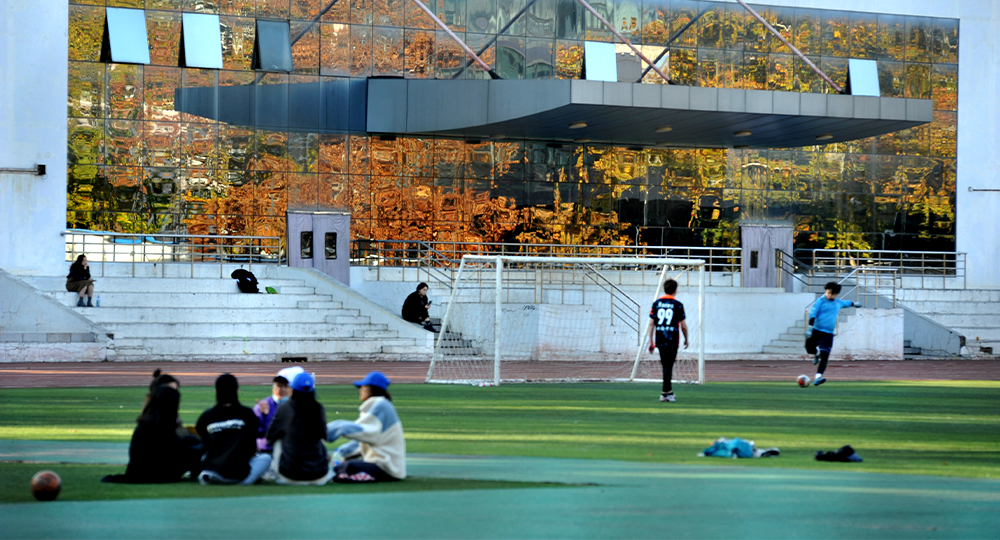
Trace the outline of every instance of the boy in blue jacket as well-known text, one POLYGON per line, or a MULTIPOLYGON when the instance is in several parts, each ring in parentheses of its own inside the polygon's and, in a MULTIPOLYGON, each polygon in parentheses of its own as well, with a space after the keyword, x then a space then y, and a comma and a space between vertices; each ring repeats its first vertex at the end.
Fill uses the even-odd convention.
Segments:
POLYGON ((806 335, 811 334, 816 343, 817 353, 814 359, 814 366, 818 361, 819 365, 813 384, 817 386, 827 382, 823 375, 827 366, 832 346, 835 328, 837 324, 839 311, 845 307, 861 307, 856 302, 836 299, 841 291, 841 285, 835 282, 828 282, 825 287, 825 294, 816 300, 809 313, 809 328, 806 335))

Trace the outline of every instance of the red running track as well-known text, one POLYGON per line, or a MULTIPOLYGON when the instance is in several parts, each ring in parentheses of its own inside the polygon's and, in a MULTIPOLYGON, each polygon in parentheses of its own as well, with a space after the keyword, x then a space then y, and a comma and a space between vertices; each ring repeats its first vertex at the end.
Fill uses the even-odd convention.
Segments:
MULTIPOLYGON (((177 377, 184 386, 211 386, 219 374, 228 372, 238 377, 242 385, 268 385, 278 370, 293 364, 269 363, 214 363, 192 362, 106 363, 20 363, 0 364, 0 388, 116 387, 145 386, 150 382, 152 372, 158 368, 177 377)), ((983 380, 1000 381, 1000 360, 907 360, 903 361, 832 361, 825 374, 832 380, 861 381, 896 380, 983 380)), ((318 384, 346 384, 359 379, 372 370, 382 371, 396 383, 423 383, 428 366, 427 362, 374 362, 345 361, 297 364, 316 374, 318 384)), ((803 373, 811 375, 815 372, 810 361, 776 361, 746 360, 707 362, 706 367, 706 381, 788 381, 803 373)), ((538 373, 538 363, 533 363, 530 371, 538 373)))

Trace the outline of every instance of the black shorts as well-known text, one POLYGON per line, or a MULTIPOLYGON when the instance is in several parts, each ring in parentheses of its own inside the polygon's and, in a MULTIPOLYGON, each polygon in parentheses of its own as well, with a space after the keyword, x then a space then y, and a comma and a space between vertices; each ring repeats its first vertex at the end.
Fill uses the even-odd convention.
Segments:
POLYGON ((833 338, 834 338, 833 334, 828 333, 814 329, 813 333, 813 337, 815 341, 817 350, 829 352, 832 351, 833 338))

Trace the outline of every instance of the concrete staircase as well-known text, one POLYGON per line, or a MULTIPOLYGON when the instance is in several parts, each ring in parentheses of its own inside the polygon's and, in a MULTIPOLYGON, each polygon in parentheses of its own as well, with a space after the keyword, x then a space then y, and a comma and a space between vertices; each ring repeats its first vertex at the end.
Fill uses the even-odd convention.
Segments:
POLYGON ((943 289, 900 289, 897 294, 899 301, 902 305, 928 318, 965 336, 967 349, 973 354, 997 354, 1000 350, 1000 290, 981 290, 967 289, 963 290, 943 289))
MULTIPOLYGON (((279 294, 247 294, 239 292, 234 279, 220 278, 219 266, 193 269, 194 277, 132 277, 130 266, 107 264, 103 270, 105 276, 95 276, 101 308, 71 308, 76 312, 105 328, 114 335, 114 359, 121 361, 292 361, 429 359, 432 349, 430 334, 369 303, 345 287, 314 272, 284 267, 253 267, 262 288, 274 287, 279 294)), ((24 277, 25 281, 41 292, 68 306, 75 306, 76 294, 65 291, 62 277, 24 277)), ((222 275, 228 275, 234 267, 223 269, 222 275)))

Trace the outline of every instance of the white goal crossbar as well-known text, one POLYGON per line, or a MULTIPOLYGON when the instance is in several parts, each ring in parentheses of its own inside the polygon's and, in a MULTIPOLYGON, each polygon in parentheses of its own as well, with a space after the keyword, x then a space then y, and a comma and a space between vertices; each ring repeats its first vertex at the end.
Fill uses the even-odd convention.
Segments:
MULTIPOLYGON (((650 297, 648 306, 658 297, 670 268, 678 266, 698 270, 697 337, 693 338, 697 353, 696 381, 686 378, 674 380, 681 383, 704 383, 705 323, 704 310, 705 260, 696 259, 608 257, 496 256, 466 255, 462 258, 451 292, 426 378, 426 382, 466 384, 473 383, 498 385, 502 382, 560 380, 567 379, 536 374, 515 376, 501 373, 503 350, 502 328, 504 299, 500 293, 504 286, 504 269, 512 266, 541 265, 549 264, 559 268, 573 265, 594 270, 594 265, 632 267, 660 267, 655 294, 650 297), (492 291, 492 308, 487 307, 489 303, 477 302, 477 312, 490 321, 482 324, 492 325, 492 351, 461 345, 475 351, 476 358, 445 358, 442 351, 446 350, 446 340, 462 340, 450 332, 460 318, 469 316, 468 311, 463 315, 459 309, 455 309, 460 287, 466 274, 475 275, 481 295, 483 290, 492 291), (479 361, 474 375, 440 375, 436 372, 444 365, 452 366, 479 361), (491 287, 482 280, 489 273, 493 273, 491 287), (491 374, 487 372, 483 361, 492 364, 491 374)), ((638 347, 630 372, 610 378, 598 378, 576 377, 568 380, 606 380, 647 382, 660 380, 639 373, 638 368, 648 354, 648 329, 640 306, 637 323, 639 335, 634 337, 638 347)), ((554 364, 558 361, 540 362, 529 360, 522 364, 529 370, 542 363, 554 364)), ((621 291, 614 285, 608 282, 607 287, 621 291)))

